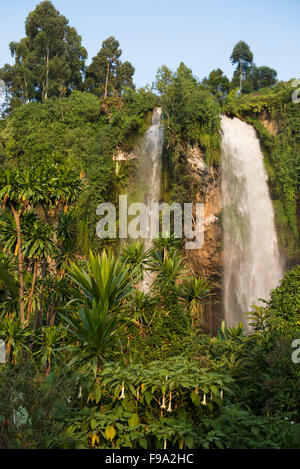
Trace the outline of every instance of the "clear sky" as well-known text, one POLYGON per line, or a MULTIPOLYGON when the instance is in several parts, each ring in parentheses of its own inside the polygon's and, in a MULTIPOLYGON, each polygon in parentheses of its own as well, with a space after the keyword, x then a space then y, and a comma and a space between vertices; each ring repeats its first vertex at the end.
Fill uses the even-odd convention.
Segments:
MULTIPOLYGON (((241 39, 249 44, 254 54, 254 61, 258 66, 267 65, 277 69, 280 81, 300 77, 300 0, 154 0, 150 1, 138 0, 53 0, 55 7, 70 20, 70 25, 74 26, 82 37, 84 45, 88 51, 89 61, 99 50, 103 40, 112 35, 119 40, 123 52, 122 59, 131 61, 136 69, 135 82, 139 87, 152 83, 159 67, 164 64, 174 70, 182 60, 192 69, 194 74, 201 79, 213 69, 220 67, 231 78, 233 69, 229 59, 234 45, 241 39)), ((8 47, 9 42, 24 37, 24 21, 29 12, 33 10, 39 0, 16 0, 8 1, 0 0, 0 68, 5 63, 12 63, 8 47)))

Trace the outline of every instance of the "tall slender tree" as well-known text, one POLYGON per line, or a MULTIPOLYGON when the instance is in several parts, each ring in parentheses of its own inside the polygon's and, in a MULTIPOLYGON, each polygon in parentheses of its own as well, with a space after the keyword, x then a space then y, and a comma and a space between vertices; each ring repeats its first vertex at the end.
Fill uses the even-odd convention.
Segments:
POLYGON ((243 41, 239 41, 235 46, 231 55, 230 59, 233 65, 237 65, 237 70, 239 71, 240 81, 240 94, 242 91, 242 83, 243 75, 246 71, 248 67, 252 64, 253 60, 253 54, 250 49, 249 45, 243 41))
POLYGON ((122 53, 119 42, 113 37, 110 37, 102 42, 102 47, 97 56, 92 59, 91 65, 87 68, 85 86, 89 90, 96 94, 97 96, 106 98, 109 95, 120 95, 125 87, 135 88, 134 87, 132 78, 135 70, 131 63, 127 61, 123 63, 121 62, 120 57, 122 53))

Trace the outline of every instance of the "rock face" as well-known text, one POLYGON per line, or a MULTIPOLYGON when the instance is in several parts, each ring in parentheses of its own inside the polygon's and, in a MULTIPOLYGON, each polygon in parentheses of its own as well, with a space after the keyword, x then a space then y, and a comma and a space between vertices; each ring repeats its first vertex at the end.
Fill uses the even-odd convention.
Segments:
POLYGON ((133 150, 129 152, 127 151, 125 151, 119 148, 115 154, 113 156, 113 160, 118 162, 121 161, 126 161, 138 158, 139 154, 140 154, 140 150, 139 146, 135 146, 137 147, 133 150))
POLYGON ((263 111, 258 117, 258 119, 269 132, 271 135, 276 136, 278 133, 279 129, 277 121, 274 118, 270 117, 266 111, 263 111))
POLYGON ((191 173, 198 183, 197 199, 196 202, 204 202, 204 245, 199 250, 187 250, 186 255, 188 259, 189 265, 194 275, 201 276, 210 281, 213 289, 213 294, 210 302, 204 306, 203 317, 199 324, 204 331, 208 333, 215 333, 223 318, 222 297, 222 273, 223 269, 222 248, 222 230, 220 220, 221 208, 222 210, 220 175, 218 170, 214 168, 208 168, 205 163, 205 157, 202 151, 198 147, 194 147, 189 149, 186 156, 188 161, 191 173))

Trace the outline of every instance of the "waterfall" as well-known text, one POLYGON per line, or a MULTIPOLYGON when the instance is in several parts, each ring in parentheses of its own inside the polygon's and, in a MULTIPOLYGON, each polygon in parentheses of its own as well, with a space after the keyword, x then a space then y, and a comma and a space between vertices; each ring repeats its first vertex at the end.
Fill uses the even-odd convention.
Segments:
POLYGON ((144 199, 148 209, 149 218, 148 223, 148 236, 145 242, 145 247, 149 249, 152 243, 150 230, 151 226, 150 220, 151 210, 151 204, 155 202, 159 202, 161 178, 162 155, 164 140, 164 130, 161 122, 162 112, 161 108, 158 107, 153 110, 151 124, 144 136, 141 146, 141 162, 138 179, 141 186, 144 199))
POLYGON ((273 208, 268 189, 266 173, 263 162, 263 157, 255 130, 252 126, 236 118, 231 119, 222 115, 222 161, 221 165, 223 209, 222 216, 224 235, 224 303, 225 321, 227 326, 237 325, 241 320, 248 331, 247 318, 243 313, 250 312, 252 304, 259 304, 258 299, 269 299, 270 292, 282 277, 283 271, 278 245, 274 221, 273 208))
MULTIPOLYGON (((162 156, 164 141, 164 130, 162 124, 162 109, 158 107, 153 110, 153 111, 151 124, 144 137, 141 147, 141 164, 139 172, 139 183, 142 187, 142 191, 148 210, 148 237, 144 240, 146 249, 150 249, 152 244, 151 233, 151 203, 159 202, 161 179, 162 156)), ((153 281, 153 273, 145 272, 142 288, 145 292, 148 291, 153 281)))

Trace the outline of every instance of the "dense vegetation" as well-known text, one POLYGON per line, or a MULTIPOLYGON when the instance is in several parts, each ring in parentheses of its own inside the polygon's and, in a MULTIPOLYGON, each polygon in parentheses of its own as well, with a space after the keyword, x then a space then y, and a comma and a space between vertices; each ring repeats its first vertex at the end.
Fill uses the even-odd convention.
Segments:
POLYGON ((153 87, 136 90, 133 81, 134 68, 129 62, 121 62, 120 44, 113 36, 103 41, 101 49, 88 68, 85 64, 87 54, 76 31, 48 0, 39 4, 26 20, 26 38, 9 45, 16 62, 0 69, 0 78, 6 82, 8 99, 0 123, 0 247, 0 339, 5 342, 7 363, 0 366, 0 448, 298 448, 300 431, 299 364, 292 360, 292 341, 299 338, 300 290, 300 267, 288 271, 268 303, 251 313, 252 333, 246 335, 241 324, 229 329, 223 322, 215 336, 204 335, 203 306, 213 301, 212 286, 203 278, 197 278, 188 271, 184 251, 173 237, 160 237, 148 252, 140 242, 120 246, 116 240, 101 240, 95 236, 96 208, 101 201, 117 204, 119 194, 135 191, 134 179, 139 165, 138 158, 117 163, 114 157, 121 151, 129 152, 137 147, 150 122, 152 111, 156 106, 162 106, 165 131, 163 192, 165 200, 184 202, 192 197, 197 188, 187 169, 186 152, 192 146, 199 147, 205 156, 207 165, 218 169, 220 157, 220 113, 236 116, 253 124, 261 138, 281 243, 293 266, 299 258, 299 236, 297 226, 297 208, 299 192, 299 107, 291 101, 291 83, 276 83, 276 72, 268 67, 256 67, 250 47, 242 41, 235 46, 230 60, 237 66, 231 81, 218 68, 201 81, 182 62, 174 72, 162 65, 153 87), (155 272, 156 278, 148 294, 138 288, 147 271, 155 272), (263 125, 263 120, 276 123, 276 136, 263 125))

